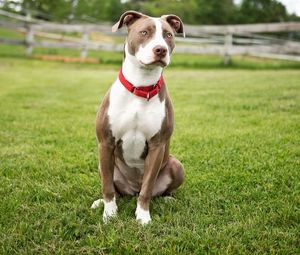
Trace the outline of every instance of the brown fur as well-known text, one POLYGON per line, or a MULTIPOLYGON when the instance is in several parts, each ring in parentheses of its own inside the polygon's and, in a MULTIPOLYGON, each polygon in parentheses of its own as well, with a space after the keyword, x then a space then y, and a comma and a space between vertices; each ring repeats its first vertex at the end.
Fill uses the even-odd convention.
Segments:
MULTIPOLYGON (((152 196, 168 194, 180 186, 184 178, 184 171, 180 162, 169 154, 170 139, 173 131, 174 116, 172 103, 167 90, 165 84, 159 92, 159 98, 162 103, 165 99, 165 105, 166 113, 160 131, 149 140, 145 142, 145 149, 141 156, 144 160, 144 174, 137 168, 128 167, 123 157, 122 144, 122 140, 116 141, 112 134, 107 113, 109 106, 109 91, 105 96, 97 114, 96 125, 96 131, 99 144, 99 149, 100 159, 99 170, 102 181, 102 187, 104 200, 108 202, 112 200, 117 190, 120 193, 126 195, 133 195, 139 192, 139 197, 138 201, 143 209, 148 210, 150 202, 152 196), (126 179, 123 173, 126 173, 126 179)), ((124 24, 128 26, 129 33, 127 40, 129 47, 129 53, 134 55, 141 44, 145 44, 152 38, 155 33, 155 24, 148 16, 132 11, 130 11, 123 14, 118 22, 113 26, 113 31, 123 26, 124 24), (147 35, 142 35, 140 31, 147 31, 147 35)), ((182 21, 176 16, 172 15, 172 17, 164 16, 161 18, 164 37, 171 53, 175 46, 174 37, 174 32, 182 31, 182 21), (173 34, 170 38, 166 35, 169 33, 173 34)))

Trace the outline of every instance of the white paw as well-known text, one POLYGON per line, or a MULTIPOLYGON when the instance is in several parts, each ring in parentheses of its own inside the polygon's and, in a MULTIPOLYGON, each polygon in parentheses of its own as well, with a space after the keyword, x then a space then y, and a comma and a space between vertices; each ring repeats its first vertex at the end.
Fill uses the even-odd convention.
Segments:
POLYGON ((173 197, 171 196, 164 196, 163 198, 165 202, 169 202, 177 200, 173 197))
POLYGON ((135 214, 136 215, 136 219, 140 224, 145 225, 151 222, 151 219, 149 210, 145 210, 141 208, 141 207, 138 202, 135 214))
POLYGON ((104 203, 104 204, 103 220, 106 224, 108 222, 109 218, 113 217, 117 215, 117 206, 115 196, 112 201, 108 202, 103 201, 104 203))
POLYGON ((92 205, 91 208, 91 209, 95 209, 99 207, 100 204, 104 202, 104 200, 102 199, 97 199, 99 200, 95 200, 92 205))

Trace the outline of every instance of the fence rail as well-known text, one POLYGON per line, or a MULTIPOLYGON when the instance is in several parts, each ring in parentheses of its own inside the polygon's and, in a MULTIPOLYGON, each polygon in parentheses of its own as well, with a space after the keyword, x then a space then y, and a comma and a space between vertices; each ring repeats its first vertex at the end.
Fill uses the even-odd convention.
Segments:
MULTIPOLYGON (((179 43, 175 49, 178 53, 201 54, 216 54, 224 56, 224 63, 228 64, 232 55, 248 55, 271 58, 286 59, 300 61, 300 42, 288 40, 277 39, 273 37, 257 35, 252 33, 296 32, 300 32, 300 22, 289 22, 287 23, 280 23, 215 26, 200 26, 186 25, 185 30, 186 38, 176 38, 179 43)), ((0 15, 7 17, 11 20, 0 20, 0 26, 20 31, 24 33, 25 37, 23 40, 19 40, 0 37, 0 43, 25 45, 27 54, 32 54, 34 47, 57 48, 72 48, 80 50, 80 57, 85 58, 88 54, 88 50, 123 51, 123 45, 111 42, 97 41, 90 40, 90 34, 94 32, 100 32, 109 36, 113 35, 111 29, 111 25, 107 23, 97 24, 59 24, 30 19, 20 15, 9 13, 0 9, 0 15), (66 35, 64 34, 77 33, 81 34, 81 38, 66 35), (48 40, 37 40, 36 35, 40 38, 45 38, 48 40)), ((125 34, 125 30, 120 30, 117 35, 125 34)))

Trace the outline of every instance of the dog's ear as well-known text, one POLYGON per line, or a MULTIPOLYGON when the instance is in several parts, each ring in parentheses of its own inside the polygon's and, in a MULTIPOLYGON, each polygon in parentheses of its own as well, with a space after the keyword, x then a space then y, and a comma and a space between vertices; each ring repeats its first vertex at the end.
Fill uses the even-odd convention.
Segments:
POLYGON ((182 20, 177 16, 172 14, 170 15, 165 15, 161 16, 161 18, 166 20, 167 21, 174 31, 174 32, 178 33, 183 34, 184 38, 185 36, 185 34, 182 20))
POLYGON ((112 32, 116 32, 119 29, 125 25, 128 26, 132 24, 137 20, 143 16, 145 16, 144 14, 134 11, 126 11, 126 12, 122 14, 119 20, 112 28, 112 32))

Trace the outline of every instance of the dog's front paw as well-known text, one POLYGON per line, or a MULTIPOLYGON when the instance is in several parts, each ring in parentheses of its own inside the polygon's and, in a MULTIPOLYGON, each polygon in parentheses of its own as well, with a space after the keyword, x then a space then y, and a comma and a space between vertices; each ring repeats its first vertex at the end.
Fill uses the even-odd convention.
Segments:
POLYGON ((136 215, 136 219, 140 224, 145 225, 151 222, 151 219, 149 210, 144 210, 143 207, 142 209, 138 203, 135 214, 136 215))
POLYGON ((103 219, 104 223, 107 223, 109 219, 109 218, 113 217, 117 215, 117 206, 115 196, 112 201, 108 202, 104 201, 104 206, 103 219))

